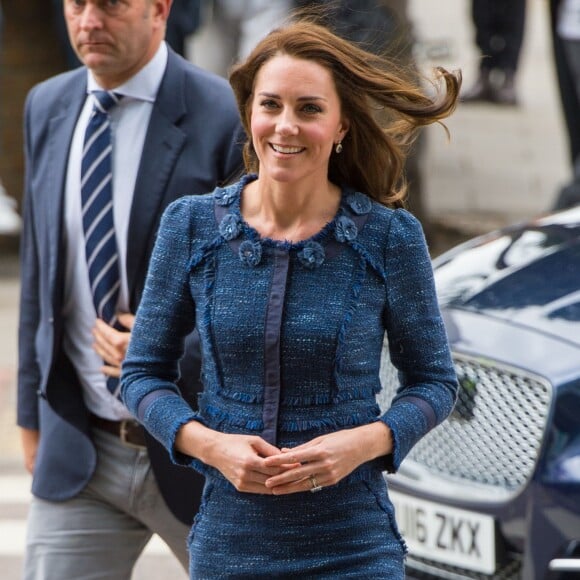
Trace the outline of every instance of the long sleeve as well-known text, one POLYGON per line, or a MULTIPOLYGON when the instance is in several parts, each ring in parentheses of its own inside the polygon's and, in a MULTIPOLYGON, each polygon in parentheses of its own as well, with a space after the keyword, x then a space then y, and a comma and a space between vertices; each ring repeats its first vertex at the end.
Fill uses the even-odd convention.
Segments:
POLYGON ((421 226, 413 216, 404 210, 396 210, 391 221, 389 236, 389 253, 386 259, 385 268, 387 284, 387 306, 384 319, 389 344, 391 361, 399 372, 400 387, 390 407, 380 419, 392 429, 394 440, 394 449, 389 470, 396 470, 414 445, 429 431, 444 420, 452 411, 457 395, 457 382, 450 354, 447 337, 437 300, 431 263, 421 226))
POLYGON ((129 347, 122 369, 122 384, 121 395, 127 407, 147 429, 154 436, 168 449, 174 461, 183 463, 185 458, 174 452, 174 442, 177 432, 182 425, 198 417, 181 395, 175 383, 178 378, 178 362, 183 354, 185 337, 191 332, 195 324, 195 307, 188 285, 189 274, 188 267, 193 236, 191 230, 191 198, 182 198, 169 206, 164 213, 150 264, 142 301, 138 309, 129 347))
POLYGON ((32 91, 27 100, 25 108, 25 142, 26 164, 23 231, 20 245, 21 249, 20 262, 21 280, 19 333, 18 409, 17 414, 17 422, 19 426, 30 429, 38 429, 38 390, 40 386, 41 375, 38 363, 38 355, 36 351, 36 336, 40 317, 38 260, 34 223, 33 199, 30 190, 32 158, 32 148, 30 131, 31 123, 31 111, 32 91))

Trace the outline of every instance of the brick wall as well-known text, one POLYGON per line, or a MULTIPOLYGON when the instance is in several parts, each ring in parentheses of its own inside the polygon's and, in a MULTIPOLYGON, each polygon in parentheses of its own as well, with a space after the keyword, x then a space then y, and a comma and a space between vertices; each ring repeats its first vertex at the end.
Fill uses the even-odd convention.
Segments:
MULTIPOLYGON (((56 26, 53 16, 53 0, 1 0, 3 13, 2 47, 0 51, 0 175, 9 194, 18 200, 20 209, 23 186, 23 157, 22 116, 25 97, 29 89, 36 83, 64 70, 65 66, 63 52, 56 33, 56 26)), ((0 251, 5 246, 14 247, 14 241, 0 240, 0 251)))

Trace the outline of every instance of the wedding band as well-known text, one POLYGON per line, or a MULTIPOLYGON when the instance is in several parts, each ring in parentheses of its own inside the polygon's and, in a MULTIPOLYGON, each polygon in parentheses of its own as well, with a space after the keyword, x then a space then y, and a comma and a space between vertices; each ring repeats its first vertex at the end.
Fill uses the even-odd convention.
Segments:
POLYGON ((310 490, 312 493, 320 491, 322 488, 322 486, 318 484, 317 480, 314 474, 313 474, 309 476, 309 480, 310 480, 312 486, 310 490))

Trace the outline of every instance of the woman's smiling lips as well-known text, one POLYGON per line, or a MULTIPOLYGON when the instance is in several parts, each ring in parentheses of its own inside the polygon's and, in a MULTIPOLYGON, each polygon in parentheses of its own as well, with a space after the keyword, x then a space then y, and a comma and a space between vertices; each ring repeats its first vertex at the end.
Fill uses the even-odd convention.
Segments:
POLYGON ((294 154, 299 153, 305 150, 305 147, 289 146, 284 146, 271 143, 270 142, 270 146, 275 152, 285 154, 294 154))

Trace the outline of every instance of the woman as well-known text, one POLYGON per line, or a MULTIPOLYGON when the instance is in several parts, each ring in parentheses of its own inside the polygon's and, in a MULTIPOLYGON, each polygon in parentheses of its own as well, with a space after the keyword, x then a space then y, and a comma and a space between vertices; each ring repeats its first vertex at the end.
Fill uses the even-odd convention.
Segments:
POLYGON ((351 577, 403 579, 404 544, 398 532, 382 471, 395 472, 413 445, 451 412, 456 396, 456 380, 433 286, 431 264, 419 223, 401 207, 404 193, 401 165, 414 128, 446 117, 455 106, 460 79, 442 70, 447 92, 434 100, 384 68, 385 63, 313 23, 297 22, 269 34, 230 77, 249 139, 245 151, 248 174, 235 185, 174 203, 163 217, 146 287, 123 370, 123 397, 128 407, 171 454, 174 461, 200 470, 206 477, 204 497, 190 537, 191 578, 351 577), (185 337, 196 324, 202 343, 204 390, 195 413, 180 396, 174 384, 185 337), (388 337, 392 361, 400 370, 401 388, 388 411, 382 416, 374 398, 380 389, 379 368, 384 335, 388 337), (389 108, 393 122, 385 133, 372 116, 377 106, 389 108))

